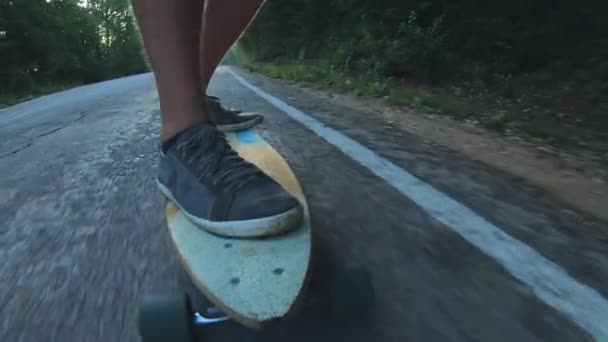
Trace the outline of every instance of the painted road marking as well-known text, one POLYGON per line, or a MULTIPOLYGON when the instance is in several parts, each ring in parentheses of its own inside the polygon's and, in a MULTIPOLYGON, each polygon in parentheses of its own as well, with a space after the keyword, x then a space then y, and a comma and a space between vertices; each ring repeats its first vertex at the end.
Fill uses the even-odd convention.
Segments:
POLYGON ((421 207, 432 216, 498 262, 515 277, 527 285, 542 301, 564 313, 599 341, 608 341, 608 301, 595 290, 573 279, 563 268, 549 260, 524 243, 512 237, 493 224, 458 202, 362 145, 325 125, 317 120, 253 85, 228 68, 225 68, 236 80, 259 96, 303 125, 381 178, 421 207))

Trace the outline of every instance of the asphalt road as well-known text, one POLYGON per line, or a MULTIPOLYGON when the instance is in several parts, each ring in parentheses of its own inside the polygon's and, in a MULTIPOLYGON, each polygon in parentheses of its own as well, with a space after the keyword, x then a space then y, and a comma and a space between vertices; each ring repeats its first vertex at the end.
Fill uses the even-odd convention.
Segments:
MULTIPOLYGON (((579 212, 523 180, 468 159, 451 150, 402 131, 368 113, 352 111, 312 97, 286 85, 237 72, 246 84, 238 80, 228 71, 222 68, 213 79, 210 91, 230 106, 261 111, 267 118, 259 130, 288 160, 304 187, 321 241, 346 263, 364 267, 371 272, 378 296, 373 311, 347 323, 336 324, 310 314, 264 332, 253 332, 232 323, 215 325, 207 330, 206 341, 586 341, 608 339, 607 308, 608 288, 607 223, 579 212), (459 204, 446 202, 448 196, 459 204), (407 184, 409 176, 418 178, 407 184)), ((151 74, 145 74, 78 88, 0 110, 0 336, 0 341, 139 341, 135 320, 137 306, 147 294, 175 290, 182 286, 177 260, 171 249, 164 224, 164 201, 155 187, 159 123, 158 99, 151 74)))

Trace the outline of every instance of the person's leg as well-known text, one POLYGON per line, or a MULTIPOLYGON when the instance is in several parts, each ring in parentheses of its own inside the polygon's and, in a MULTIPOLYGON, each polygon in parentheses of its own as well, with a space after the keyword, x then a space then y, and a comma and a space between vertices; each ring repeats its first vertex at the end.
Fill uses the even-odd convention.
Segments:
POLYGON ((156 82, 159 95, 162 122, 161 135, 162 141, 166 141, 179 132, 196 124, 208 120, 208 115, 204 112, 203 97, 200 90, 202 85, 199 75, 199 57, 197 41, 200 34, 201 18, 200 14, 203 7, 203 0, 177 1, 155 0, 132 0, 133 7, 139 26, 143 41, 156 82))
POLYGON ((200 67, 203 90, 206 91, 211 78, 221 60, 226 53, 241 35, 252 21, 263 4, 264 0, 206 0, 205 8, 202 23, 202 29, 200 47, 201 67, 200 67))
POLYGON ((302 218, 303 210, 300 203, 277 183, 252 164, 245 161, 232 149, 207 113, 204 102, 200 77, 198 44, 201 25, 195 14, 202 19, 202 8, 200 0, 133 0, 134 10, 137 17, 145 47, 155 76, 162 110, 161 149, 157 183, 161 192, 180 207, 188 218, 197 225, 216 234, 239 237, 256 237, 279 233, 294 228, 302 218))
MULTIPOLYGON (((205 8, 202 21, 202 27, 200 39, 200 68, 203 91, 206 95, 211 77, 225 54, 241 35, 260 9, 265 0, 206 0, 205 8)), ((248 112, 244 113, 240 111, 223 107, 218 98, 214 97, 207 97, 210 113, 218 128, 223 131, 231 131, 254 127, 263 121, 263 116, 257 113, 248 112)))

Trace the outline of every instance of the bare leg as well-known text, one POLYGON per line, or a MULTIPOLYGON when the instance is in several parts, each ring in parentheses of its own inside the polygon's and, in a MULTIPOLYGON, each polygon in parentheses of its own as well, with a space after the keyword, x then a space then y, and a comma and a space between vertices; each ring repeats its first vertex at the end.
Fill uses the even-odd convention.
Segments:
MULTIPOLYGON (((281 233, 296 227, 302 218, 303 209, 299 201, 254 165, 245 161, 233 150, 221 132, 216 120, 211 124, 212 110, 202 91, 199 51, 206 51, 199 47, 203 6, 203 0, 132 0, 144 42, 156 80, 162 111, 161 140, 169 143, 163 144, 159 159, 157 182, 160 191, 170 200, 176 203, 192 222, 202 228, 217 234, 236 237, 256 237, 281 233)), ((219 53, 214 44, 224 44, 228 48, 231 43, 209 38, 207 46, 215 51, 218 61, 225 51, 219 53)), ((207 36, 222 35, 222 30, 217 31, 217 14, 210 13, 216 30, 210 31, 207 36)), ((224 123, 225 128, 234 128, 233 123, 224 123)), ((238 8, 242 3, 235 3, 233 8, 238 8)))
POLYGON ((199 38, 203 0, 180 0, 176 1, 158 0, 132 0, 134 11, 138 21, 143 40, 154 74, 159 95, 162 117, 161 140, 166 141, 179 132, 194 125, 208 120, 208 116, 203 109, 199 65, 199 56, 197 42, 199 38))
POLYGON ((202 33, 200 37, 201 74, 202 88, 205 92, 212 76, 214 72, 224 55, 241 35, 256 15, 265 0, 206 0, 205 9, 203 15, 202 33))

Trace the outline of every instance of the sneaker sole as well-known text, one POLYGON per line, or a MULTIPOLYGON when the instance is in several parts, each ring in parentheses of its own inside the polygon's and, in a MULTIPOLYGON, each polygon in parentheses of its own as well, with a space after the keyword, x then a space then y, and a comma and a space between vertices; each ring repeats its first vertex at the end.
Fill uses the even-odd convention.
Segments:
POLYGON ((264 119, 262 115, 254 117, 250 120, 239 123, 222 125, 216 125, 219 130, 223 132, 230 132, 248 129, 256 126, 262 123, 264 119))
POLYGON ((260 238, 285 233, 294 230, 299 227, 303 217, 303 209, 301 205, 281 214, 273 216, 248 220, 230 221, 220 222, 207 220, 193 215, 187 212, 175 199, 167 187, 165 187, 157 178, 157 184, 159 189, 164 196, 178 206, 187 218, 198 227, 211 233, 222 236, 236 238, 260 238))

